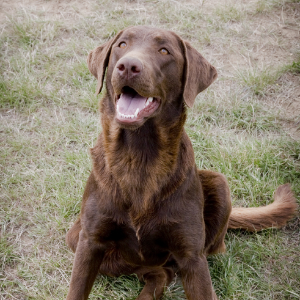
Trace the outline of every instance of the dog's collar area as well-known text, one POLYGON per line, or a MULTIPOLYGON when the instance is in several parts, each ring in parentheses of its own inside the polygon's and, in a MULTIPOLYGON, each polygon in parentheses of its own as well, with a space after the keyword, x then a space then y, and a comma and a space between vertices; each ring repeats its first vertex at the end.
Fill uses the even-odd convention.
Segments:
POLYGON ((116 105, 116 111, 117 115, 116 116, 118 120, 124 122, 129 123, 133 122, 138 121, 146 117, 148 117, 156 111, 160 104, 160 100, 156 98, 152 97, 144 97, 138 94, 135 90, 127 86, 122 88, 122 93, 117 96, 116 105))

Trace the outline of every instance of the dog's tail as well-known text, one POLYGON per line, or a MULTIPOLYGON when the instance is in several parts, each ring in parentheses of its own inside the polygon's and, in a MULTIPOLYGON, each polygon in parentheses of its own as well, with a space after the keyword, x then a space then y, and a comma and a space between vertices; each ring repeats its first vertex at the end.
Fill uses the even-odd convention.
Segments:
POLYGON ((288 220, 289 220, 296 214, 298 205, 291 189, 289 184, 285 184, 278 187, 275 193, 274 198, 274 202, 266 206, 251 208, 233 208, 229 219, 228 229, 244 229, 248 231, 257 231, 268 228, 279 228, 285 225, 288 220))

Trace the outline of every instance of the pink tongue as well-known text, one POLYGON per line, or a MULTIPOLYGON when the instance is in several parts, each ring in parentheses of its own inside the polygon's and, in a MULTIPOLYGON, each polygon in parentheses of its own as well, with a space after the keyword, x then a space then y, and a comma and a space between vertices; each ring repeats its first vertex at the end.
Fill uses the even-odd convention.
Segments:
POLYGON ((147 98, 141 97, 138 93, 134 92, 128 92, 126 93, 122 93, 117 103, 118 105, 118 111, 123 114, 128 115, 134 115, 138 107, 140 112, 143 108, 144 109, 147 98))

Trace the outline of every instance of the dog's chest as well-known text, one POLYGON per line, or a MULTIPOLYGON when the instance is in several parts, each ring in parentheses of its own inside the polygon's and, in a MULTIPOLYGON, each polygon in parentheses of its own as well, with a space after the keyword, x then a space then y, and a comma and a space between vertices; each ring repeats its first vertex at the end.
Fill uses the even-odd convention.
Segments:
POLYGON ((169 253, 169 245, 173 242, 170 238, 171 232, 174 232, 174 228, 175 224, 165 211, 153 208, 146 211, 138 211, 131 208, 120 207, 110 202, 109 210, 106 206, 97 207, 97 199, 93 197, 88 198, 86 207, 82 216, 82 222, 85 230, 93 239, 97 239, 108 251, 115 249, 119 252, 126 261, 133 264, 144 265, 161 265, 168 259, 169 253))
POLYGON ((110 227, 112 230, 108 234, 108 238, 118 250, 126 261, 130 263, 149 266, 154 265, 163 264, 169 257, 167 230, 166 226, 159 224, 155 224, 155 220, 148 219, 134 225, 132 222, 127 222, 116 224, 113 220, 110 227))
POLYGON ((132 223, 128 224, 127 235, 124 235, 124 239, 116 242, 117 246, 121 251, 125 259, 130 262, 130 261, 134 262, 137 258, 141 264, 148 265, 152 265, 163 264, 167 259, 169 255, 168 246, 168 238, 166 235, 166 227, 160 224, 155 224, 155 220, 145 220, 144 222, 139 224, 133 225, 132 223))

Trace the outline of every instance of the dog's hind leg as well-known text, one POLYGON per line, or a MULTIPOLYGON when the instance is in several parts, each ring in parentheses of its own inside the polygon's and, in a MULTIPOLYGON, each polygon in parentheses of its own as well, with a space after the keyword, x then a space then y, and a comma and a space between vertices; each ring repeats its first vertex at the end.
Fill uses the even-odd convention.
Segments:
POLYGON ((75 253, 79 238, 79 234, 81 230, 81 226, 80 219, 79 217, 74 224, 69 230, 66 235, 66 242, 69 248, 75 253))
POLYGON ((141 268, 135 271, 135 272, 140 280, 145 282, 145 286, 136 300, 147 300, 160 299, 166 287, 170 284, 174 277, 174 271, 170 268, 165 268, 161 267, 153 269, 154 268, 141 267, 141 268))
POLYGON ((224 238, 226 234, 227 230, 229 217, 231 212, 231 201, 229 187, 225 176, 219 173, 207 170, 198 170, 198 175, 202 184, 203 191, 204 197, 204 209, 205 231, 206 234, 205 245, 206 254, 213 254, 223 252, 225 252, 226 247, 224 242, 224 238))

